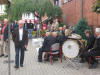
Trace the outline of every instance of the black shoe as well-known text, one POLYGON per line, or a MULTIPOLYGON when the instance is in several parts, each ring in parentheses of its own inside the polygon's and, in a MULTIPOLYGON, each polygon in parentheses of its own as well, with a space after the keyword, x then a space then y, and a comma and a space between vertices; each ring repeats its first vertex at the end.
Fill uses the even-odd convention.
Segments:
POLYGON ((84 63, 85 61, 81 59, 79 62, 80 63, 84 63))
POLYGON ((23 65, 20 65, 20 67, 23 67, 23 65))
POLYGON ((18 66, 14 66, 15 70, 16 69, 20 68, 18 66))
POLYGON ((49 62, 51 60, 47 59, 45 61, 49 62))
POLYGON ((95 63, 91 65, 89 69, 96 69, 97 67, 97 63, 95 63))
POLYGON ((4 57, 7 58, 9 56, 7 55, 4 57))
POLYGON ((4 55, 5 54, 1 54, 0 57, 3 57, 4 55))
POLYGON ((25 49, 25 51, 28 51, 28 49, 25 49))
POLYGON ((42 62, 42 60, 38 60, 38 62, 42 62))

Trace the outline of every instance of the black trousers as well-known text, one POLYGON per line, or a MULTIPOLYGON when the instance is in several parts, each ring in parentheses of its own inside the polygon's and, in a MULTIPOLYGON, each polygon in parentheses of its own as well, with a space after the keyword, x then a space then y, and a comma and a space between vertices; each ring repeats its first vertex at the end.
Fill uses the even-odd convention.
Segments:
POLYGON ((91 49, 90 51, 84 53, 84 55, 83 55, 88 63, 89 63, 89 59, 91 56, 91 64, 95 64, 93 63, 97 62, 94 56, 100 56, 100 51, 96 51, 95 49, 91 49))
POLYGON ((16 51, 15 58, 15 64, 18 68, 20 66, 18 65, 23 65, 24 61, 24 57, 25 49, 22 43, 22 41, 19 41, 19 45, 16 47, 15 48, 15 53, 16 51))
POLYGON ((16 55, 15 55, 15 64, 17 67, 19 67, 19 63, 20 63, 20 65, 23 65, 24 62, 24 49, 22 47, 15 48, 16 55), (20 56, 20 59, 19 59, 19 56, 20 56), (20 61, 19 60, 20 60, 20 61))

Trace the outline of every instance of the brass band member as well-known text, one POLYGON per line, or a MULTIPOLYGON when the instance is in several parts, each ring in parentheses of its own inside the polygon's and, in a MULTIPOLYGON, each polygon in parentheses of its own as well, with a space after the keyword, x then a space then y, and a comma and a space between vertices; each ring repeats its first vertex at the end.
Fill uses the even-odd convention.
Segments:
MULTIPOLYGON (((56 36, 57 38, 57 33, 56 32, 52 32, 52 35, 50 35, 48 34, 44 39, 43 45, 39 50, 38 58, 38 62, 42 62, 42 56, 43 52, 49 52, 50 51, 50 47, 54 44, 58 42, 56 36)), ((49 58, 45 59, 48 60, 49 60, 49 58)))
POLYGON ((57 37, 59 41, 61 47, 65 40, 66 41, 67 40, 69 35, 70 35, 70 30, 68 29, 66 29, 64 33, 62 30, 61 31, 62 27, 59 28, 60 30, 58 34, 58 37, 57 37))
POLYGON ((90 68, 92 69, 96 68, 98 63, 94 56, 100 56, 100 28, 96 28, 95 32, 96 34, 96 39, 94 45, 92 49, 88 50, 89 51, 84 54, 84 55, 86 59, 87 62, 89 62, 89 58, 91 57, 91 64, 90 68))
POLYGON ((80 56, 81 58, 80 63, 84 63, 85 61, 83 56, 84 52, 86 52, 90 49, 92 49, 95 41, 95 37, 91 32, 90 30, 85 30, 85 34, 87 39, 87 44, 84 50, 83 50, 81 55, 80 56))

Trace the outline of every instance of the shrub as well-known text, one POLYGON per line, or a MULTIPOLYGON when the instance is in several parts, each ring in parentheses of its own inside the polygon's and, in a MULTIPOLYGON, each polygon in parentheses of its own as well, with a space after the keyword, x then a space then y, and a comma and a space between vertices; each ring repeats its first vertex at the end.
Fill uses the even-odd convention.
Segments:
POLYGON ((83 39, 86 39, 86 37, 84 33, 85 30, 87 29, 91 29, 90 25, 89 27, 88 24, 85 18, 82 18, 75 26, 74 30, 75 32, 76 33, 82 36, 83 39))

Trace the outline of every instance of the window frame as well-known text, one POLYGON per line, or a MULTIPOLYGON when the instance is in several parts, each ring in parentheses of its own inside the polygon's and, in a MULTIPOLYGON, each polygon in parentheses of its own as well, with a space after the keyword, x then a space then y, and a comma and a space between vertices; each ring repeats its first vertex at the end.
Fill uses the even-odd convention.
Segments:
POLYGON ((69 0, 64 0, 64 3, 67 3, 68 1, 69 0))
POLYGON ((73 0, 64 0, 64 4, 72 1, 73 0))

